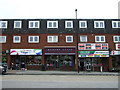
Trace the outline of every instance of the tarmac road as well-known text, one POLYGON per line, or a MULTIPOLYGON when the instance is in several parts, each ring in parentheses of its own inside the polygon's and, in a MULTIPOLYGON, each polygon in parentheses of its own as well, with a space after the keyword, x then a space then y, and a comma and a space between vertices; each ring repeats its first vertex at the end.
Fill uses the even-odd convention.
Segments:
POLYGON ((81 75, 83 76, 79 75, 3 75, 2 78, 2 88, 118 88, 118 76, 87 76, 81 75))

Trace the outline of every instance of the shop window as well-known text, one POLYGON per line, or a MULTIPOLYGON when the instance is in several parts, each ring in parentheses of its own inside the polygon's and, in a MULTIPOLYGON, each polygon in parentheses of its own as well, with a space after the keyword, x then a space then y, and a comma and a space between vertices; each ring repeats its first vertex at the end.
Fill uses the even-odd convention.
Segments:
POLYGON ((20 43, 21 41, 21 36, 14 36, 13 38, 13 42, 16 43, 20 43))
POLYGON ((79 28, 87 28, 87 21, 79 21, 79 28))
POLYGON ((104 28, 105 26, 104 25, 104 21, 94 21, 94 28, 104 28))
POLYGON ((0 28, 7 28, 7 21, 0 21, 0 28))
POLYGON ((23 22, 19 21, 14 21, 14 28, 21 28, 21 23, 23 22))
POLYGON ((0 43, 6 43, 6 36, 0 36, 0 43))
POLYGON ((105 42, 105 36, 95 36, 95 42, 105 42))
POLYGON ((73 28, 73 21, 65 21, 65 28, 73 28))
POLYGON ((66 42, 68 43, 72 43, 73 41, 73 36, 66 36, 66 42))
POLYGON ((47 28, 58 28, 58 21, 47 21, 47 28))
POLYGON ((47 38, 47 42, 52 43, 58 42, 58 36, 48 36, 47 38))
POLYGON ((39 28, 40 22, 38 21, 29 21, 29 28, 39 28))
POLYGON ((29 36, 28 38, 28 42, 31 43, 39 43, 39 36, 29 36))
POLYGON ((41 56, 27 56, 27 65, 42 65, 41 60, 41 56))
POLYGON ((87 36, 80 36, 80 42, 87 42, 87 36))

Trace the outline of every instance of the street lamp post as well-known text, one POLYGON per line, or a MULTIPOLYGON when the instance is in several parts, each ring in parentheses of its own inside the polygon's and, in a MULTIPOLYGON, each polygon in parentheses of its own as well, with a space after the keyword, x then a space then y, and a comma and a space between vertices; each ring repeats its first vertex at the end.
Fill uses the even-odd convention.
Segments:
MULTIPOLYGON (((78 28, 76 26, 76 59, 78 67, 78 74, 79 72, 79 66, 78 53, 78 28)), ((75 13, 76 21, 77 23, 77 9, 75 9, 75 13)))

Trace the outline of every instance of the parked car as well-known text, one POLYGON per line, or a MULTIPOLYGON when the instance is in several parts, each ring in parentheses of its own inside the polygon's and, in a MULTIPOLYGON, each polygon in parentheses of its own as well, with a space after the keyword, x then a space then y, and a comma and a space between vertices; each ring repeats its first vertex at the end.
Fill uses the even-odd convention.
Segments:
POLYGON ((0 66, 0 73, 1 75, 6 74, 6 68, 2 66, 0 66))

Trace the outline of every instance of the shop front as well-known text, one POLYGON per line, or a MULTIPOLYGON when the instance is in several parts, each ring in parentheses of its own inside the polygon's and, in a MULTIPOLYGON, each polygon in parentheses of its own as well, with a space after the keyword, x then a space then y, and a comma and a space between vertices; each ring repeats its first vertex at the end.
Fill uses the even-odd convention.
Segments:
POLYGON ((46 47, 44 48, 45 62, 46 70, 74 70, 75 64, 75 47, 46 47))
POLYGON ((118 70, 119 69, 120 71, 120 51, 111 51, 112 61, 112 68, 113 66, 112 70, 118 70))
POLYGON ((80 70, 81 71, 107 71, 108 69, 108 63, 109 55, 109 51, 78 51, 79 64, 80 70))
POLYGON ((41 68, 42 62, 41 64, 42 58, 42 49, 12 49, 10 50, 11 60, 11 67, 12 69, 21 70, 23 68, 29 69, 32 70, 36 69, 40 70, 41 68))

